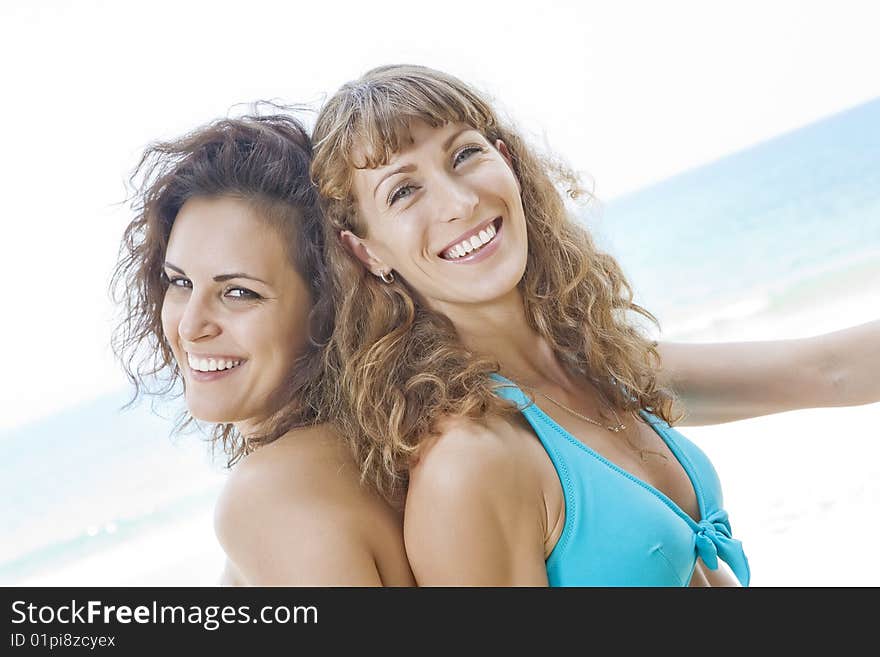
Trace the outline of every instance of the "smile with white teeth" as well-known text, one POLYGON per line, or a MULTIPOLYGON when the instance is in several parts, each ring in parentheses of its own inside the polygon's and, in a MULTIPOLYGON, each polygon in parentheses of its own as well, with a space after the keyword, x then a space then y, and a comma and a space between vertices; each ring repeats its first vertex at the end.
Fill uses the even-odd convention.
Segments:
POLYGON ((190 367, 194 370, 203 372, 227 370, 236 367, 243 362, 240 360, 218 359, 212 358, 199 358, 191 354, 187 353, 188 362, 190 367))
POLYGON ((486 228, 480 231, 468 239, 463 240, 443 253, 444 259, 453 260, 462 257, 480 249, 485 245, 492 241, 496 234, 496 230, 493 224, 489 224, 486 228))

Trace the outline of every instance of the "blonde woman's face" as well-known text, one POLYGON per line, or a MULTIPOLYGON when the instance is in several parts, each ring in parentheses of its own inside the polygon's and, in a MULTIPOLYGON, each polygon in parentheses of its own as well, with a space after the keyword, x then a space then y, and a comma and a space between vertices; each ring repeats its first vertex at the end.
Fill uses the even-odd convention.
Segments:
POLYGON ((175 219, 166 252, 165 273, 169 281, 162 309, 163 330, 184 378, 186 403, 193 416, 207 422, 244 424, 260 420, 266 414, 269 397, 282 383, 307 339, 307 317, 312 302, 307 287, 289 261, 279 232, 260 218, 246 201, 227 197, 206 198, 194 197, 185 203, 175 219))
POLYGON ((412 141, 384 166, 374 169, 357 169, 354 175, 354 190, 360 215, 367 226, 366 237, 361 239, 347 233, 342 236, 350 250, 376 275, 391 268, 397 277, 403 277, 433 308, 453 317, 464 306, 489 302, 513 293, 525 270, 527 251, 525 220, 519 185, 511 166, 505 145, 500 140, 493 145, 479 132, 464 124, 447 124, 436 129, 419 120, 410 125, 412 141))

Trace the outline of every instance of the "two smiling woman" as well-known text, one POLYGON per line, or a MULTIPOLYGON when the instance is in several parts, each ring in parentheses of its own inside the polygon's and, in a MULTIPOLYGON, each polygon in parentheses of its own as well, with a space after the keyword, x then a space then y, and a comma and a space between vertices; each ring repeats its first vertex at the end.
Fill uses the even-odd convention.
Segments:
POLYGON ((197 140, 238 123, 225 122, 160 151, 167 166, 150 180, 120 269, 134 284, 130 305, 130 345, 148 341, 157 355, 152 370, 167 368, 183 379, 188 408, 195 418, 217 423, 217 435, 237 463, 218 505, 217 530, 230 561, 226 581, 238 583, 409 584, 496 585, 737 585, 749 581, 748 562, 723 508, 720 483, 707 457, 671 425, 708 424, 806 407, 866 403, 880 399, 880 322, 807 340, 719 345, 657 345, 639 332, 634 317, 653 317, 633 302, 630 287, 614 259, 596 249, 587 231, 567 213, 562 192, 578 193, 576 176, 534 152, 473 89, 452 76, 422 67, 392 66, 376 69, 341 88, 321 110, 316 124, 311 175, 321 196, 321 213, 306 169, 311 152, 304 134, 282 119, 246 120, 258 136, 197 140), (252 169, 248 185, 214 171, 232 160, 252 169), (255 148, 264 127, 278 151, 255 148), (286 125, 284 135, 265 127, 273 121, 286 125))

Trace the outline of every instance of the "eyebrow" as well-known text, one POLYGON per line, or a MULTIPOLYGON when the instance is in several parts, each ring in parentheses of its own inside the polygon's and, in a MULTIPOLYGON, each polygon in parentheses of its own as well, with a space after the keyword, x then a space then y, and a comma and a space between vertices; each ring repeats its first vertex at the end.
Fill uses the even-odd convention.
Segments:
MULTIPOLYGON (((268 283, 262 279, 242 272, 234 272, 232 273, 220 274, 213 277, 214 282, 223 282, 237 278, 242 278, 256 281, 268 285, 268 283)), ((182 275, 186 276, 185 272, 180 268, 166 261, 164 264, 165 267, 174 271, 182 275)))
POLYGON ((379 187, 389 178, 400 173, 409 173, 415 170, 415 166, 411 164, 399 167, 388 173, 380 179, 374 190, 374 199, 378 192, 379 187))
MULTIPOLYGON (((379 187, 389 178, 400 173, 410 173, 415 169, 415 165, 404 165, 388 173, 379 181, 374 190, 374 199, 378 191, 379 187)), ((475 129, 469 126, 467 126, 452 134, 451 136, 446 139, 442 145, 442 150, 448 150, 452 143, 463 133, 475 129)))
POLYGON ((451 135, 443 144, 443 150, 448 150, 452 143, 462 134, 471 130, 475 129, 471 127, 467 126, 451 135))

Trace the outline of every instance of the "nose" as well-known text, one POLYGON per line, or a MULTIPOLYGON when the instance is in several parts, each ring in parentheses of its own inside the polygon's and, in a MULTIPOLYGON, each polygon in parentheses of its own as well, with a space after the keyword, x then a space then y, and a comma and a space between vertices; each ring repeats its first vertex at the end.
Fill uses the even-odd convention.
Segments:
POLYGON ((187 342, 194 342, 217 336, 221 332, 220 327, 215 317, 210 300, 204 296, 192 293, 189 297, 178 324, 178 332, 181 339, 187 342))
POLYGON ((470 185, 460 179, 453 176, 446 176, 435 186, 437 200, 441 218, 445 221, 467 220, 472 217, 479 202, 479 195, 470 185))

